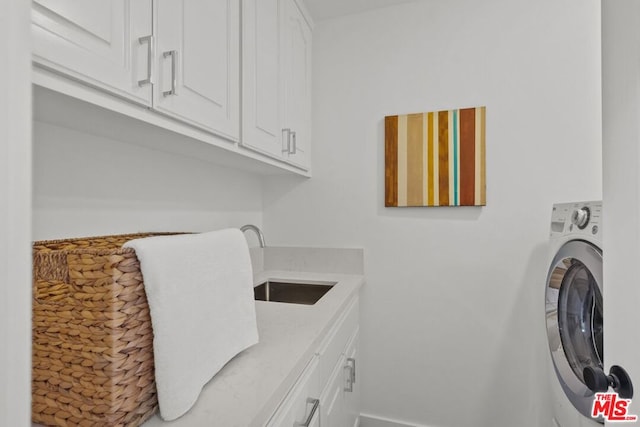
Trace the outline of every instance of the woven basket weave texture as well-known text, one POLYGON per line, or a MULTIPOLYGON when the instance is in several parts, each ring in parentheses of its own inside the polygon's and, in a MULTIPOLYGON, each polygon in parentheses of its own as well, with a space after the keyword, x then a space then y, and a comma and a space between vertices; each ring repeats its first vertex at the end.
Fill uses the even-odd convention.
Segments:
POLYGON ((153 415, 158 408, 154 375, 153 334, 149 310, 138 260, 134 250, 121 248, 125 242, 137 238, 180 233, 141 233, 133 234, 33 242, 33 336, 32 359, 32 418, 34 422, 50 426, 138 426, 153 415))

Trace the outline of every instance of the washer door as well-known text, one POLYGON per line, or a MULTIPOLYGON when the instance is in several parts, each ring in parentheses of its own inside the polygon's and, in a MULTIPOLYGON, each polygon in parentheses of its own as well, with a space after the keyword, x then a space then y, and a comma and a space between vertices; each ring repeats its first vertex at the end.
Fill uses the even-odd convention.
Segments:
POLYGON ((563 245, 553 259, 547 279, 546 292, 546 319, 549 346, 557 376, 568 398, 580 413, 589 418, 594 394, 585 385, 582 372, 588 366, 603 368, 603 327, 602 304, 602 285, 603 271, 601 250, 587 241, 573 240, 563 245))

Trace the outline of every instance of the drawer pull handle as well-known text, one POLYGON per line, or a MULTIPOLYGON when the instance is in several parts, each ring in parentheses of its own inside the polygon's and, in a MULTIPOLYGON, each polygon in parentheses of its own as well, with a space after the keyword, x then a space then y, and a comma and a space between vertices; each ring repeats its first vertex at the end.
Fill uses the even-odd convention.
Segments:
POLYGON ((353 382, 354 374, 354 370, 353 366, 349 364, 344 366, 344 371, 349 371, 346 375, 346 383, 344 389, 345 392, 353 392, 353 388, 354 380, 353 382))
POLYGON ((355 358, 348 358, 347 361, 351 366, 352 368, 351 374, 351 379, 354 384, 356 383, 356 362, 355 358))
POLYGON ((145 79, 137 81, 139 87, 149 84, 153 84, 152 78, 152 74, 153 56, 154 56, 153 49, 153 35, 148 35, 150 36, 140 37, 138 41, 140 45, 147 43, 147 74, 145 79))
POLYGON ((318 408, 320 401, 319 399, 311 398, 307 398, 307 404, 311 404, 313 405, 309 414, 304 422, 296 422, 294 423, 294 427, 309 427, 314 416, 318 408))
POLYGON ((291 140, 292 132, 290 128, 285 128, 283 129, 282 130, 282 134, 286 132, 287 136, 286 143, 286 148, 283 148, 282 151, 283 153, 290 154, 291 152, 291 140))
POLYGON ((291 154, 295 155, 297 152, 297 136, 295 131, 292 131, 291 133, 292 141, 292 145, 293 149, 291 150, 289 154, 291 154))
POLYGON ((163 52, 163 58, 168 58, 166 57, 171 56, 171 89, 168 91, 162 91, 163 96, 177 95, 176 94, 177 79, 176 74, 176 60, 177 50, 170 50, 172 51, 163 52))

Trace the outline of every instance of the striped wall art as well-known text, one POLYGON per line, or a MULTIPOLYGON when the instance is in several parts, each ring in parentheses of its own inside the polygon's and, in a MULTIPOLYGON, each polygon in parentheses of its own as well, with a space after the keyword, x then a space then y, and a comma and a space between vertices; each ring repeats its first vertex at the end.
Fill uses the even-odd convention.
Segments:
POLYGON ((436 206, 486 206, 485 141, 485 107, 478 107, 435 112, 390 116, 385 117, 385 207, 436 206))

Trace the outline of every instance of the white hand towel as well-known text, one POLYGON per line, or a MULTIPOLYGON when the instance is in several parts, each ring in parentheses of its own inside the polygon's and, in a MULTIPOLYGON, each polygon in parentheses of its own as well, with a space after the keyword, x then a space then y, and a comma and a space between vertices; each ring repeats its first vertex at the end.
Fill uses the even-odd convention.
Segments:
POLYGON ((226 229, 209 233, 153 237, 129 241, 124 246, 134 248, 139 259, 149 306, 154 334, 155 374, 161 418, 173 421, 188 411, 196 401, 204 385, 235 355, 258 342, 251 263, 246 240, 239 229, 226 229))

